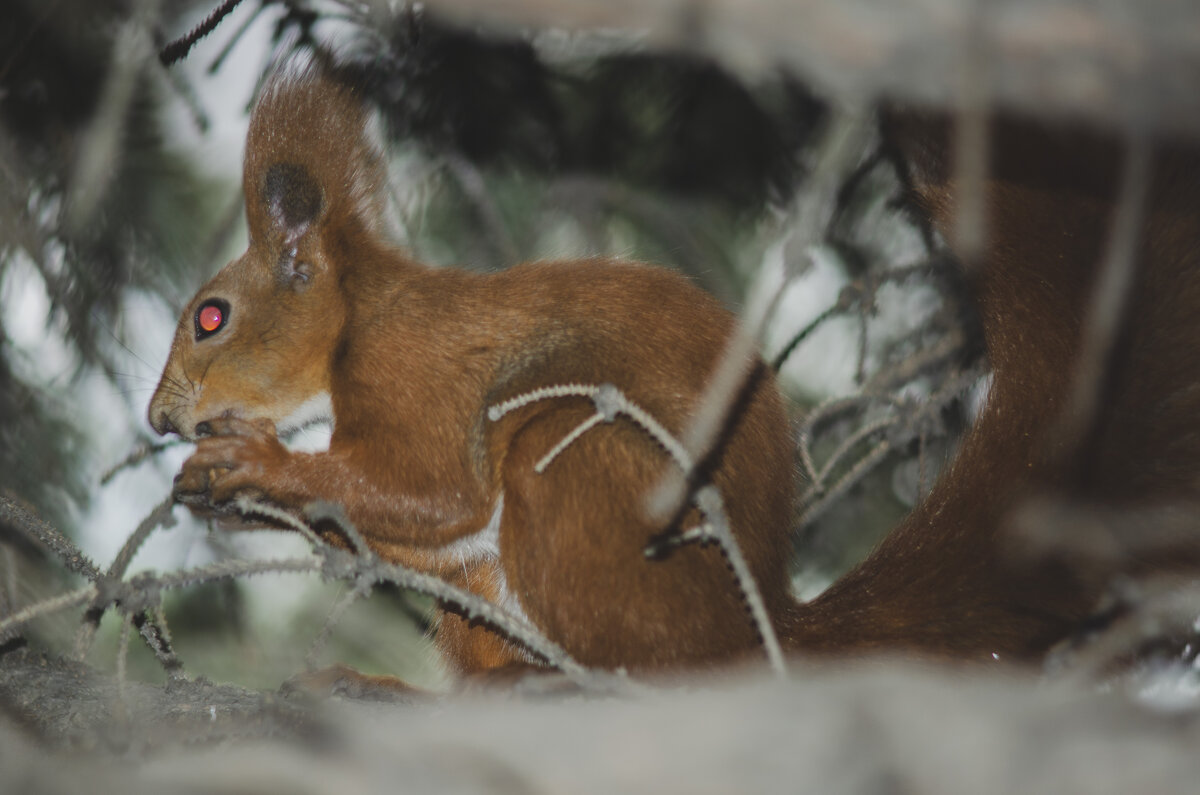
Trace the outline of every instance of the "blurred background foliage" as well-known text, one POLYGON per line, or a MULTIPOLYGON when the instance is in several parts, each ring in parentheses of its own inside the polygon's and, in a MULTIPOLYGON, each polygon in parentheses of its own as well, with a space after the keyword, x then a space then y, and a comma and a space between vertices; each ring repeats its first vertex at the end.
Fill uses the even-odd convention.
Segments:
MULTIPOLYGON (((215 3, 135 0, 4 0, 0 16, 0 488, 34 505, 43 516, 70 534, 127 535, 141 518, 135 508, 119 526, 96 528, 88 506, 104 488, 98 474, 149 437, 142 415, 152 383, 130 384, 131 361, 158 344, 134 338, 149 302, 171 318, 189 294, 236 250, 241 223, 236 185, 214 175, 183 141, 209 136, 212 94, 197 90, 197 74, 244 87, 245 101, 272 66, 296 50, 328 49, 357 70, 383 115, 392 148, 397 235, 420 259, 487 270, 534 258, 616 255, 678 267, 739 311, 781 269, 791 281, 761 336, 769 359, 822 310, 835 307, 783 370, 783 382, 816 459, 834 458, 823 482, 802 497, 796 531, 801 592, 810 594, 860 557, 921 493, 970 417, 964 387, 918 416, 910 407, 977 364, 981 348, 963 309, 962 288, 926 230, 913 223, 901 202, 903 176, 864 121, 865 135, 832 187, 810 177, 822 164, 834 112, 785 72, 738 77, 692 54, 644 51, 633 35, 579 36, 559 31, 502 34, 450 25, 419 5, 248 0, 189 56, 195 68, 163 67, 152 53, 202 19, 215 3), (50 375, 37 355, 12 340, 16 272, 31 273, 48 300, 40 331, 62 341, 65 365, 50 375), (79 411, 99 382, 128 407, 119 419, 79 411), (814 194, 827 218, 816 241, 802 233, 814 194), (230 53, 253 51, 254 73, 230 74, 230 53), (97 449, 97 424, 118 427, 115 441, 97 449), (883 439, 887 450, 868 467, 855 468, 883 439)), ((183 592, 167 604, 180 655, 192 670, 270 687, 294 671, 338 589, 316 585, 298 606, 252 605, 241 582, 183 592)), ((428 605, 392 592, 353 609, 328 656, 419 682, 437 678, 419 639, 428 605), (384 619, 396 623, 384 642, 368 629, 384 619)), ((4 597, 11 605, 48 586, 9 550, 4 597)), ((209 557, 240 553, 225 533, 202 534, 209 557)), ((153 505, 170 486, 165 466, 149 499, 153 505)), ((69 636, 68 622, 40 632, 69 636)), ((147 653, 139 664, 148 677, 155 668, 147 653)))
MULTIPOLYGON (((0 277, 18 260, 34 268, 51 302, 45 331, 58 327, 74 356, 72 378, 83 368, 96 367, 114 375, 117 365, 112 344, 125 290, 137 287, 169 296, 205 234, 204 221, 211 216, 211 195, 195 165, 164 148, 158 113, 159 101, 149 75, 138 75, 120 112, 120 145, 107 152, 92 145, 113 125, 100 110, 114 53, 114 34, 130 16, 129 3, 112 1, 47 3, 9 0, 0 12, 0 191, 0 277), (84 158, 104 158, 105 169, 83 186, 84 158), (101 199, 88 200, 86 191, 94 190, 101 199)), ((84 503, 91 485, 84 482, 77 465, 83 427, 65 412, 58 395, 28 375, 32 368, 12 346, 4 325, 0 325, 0 484, 30 500, 57 523, 68 519, 67 502, 84 503)))

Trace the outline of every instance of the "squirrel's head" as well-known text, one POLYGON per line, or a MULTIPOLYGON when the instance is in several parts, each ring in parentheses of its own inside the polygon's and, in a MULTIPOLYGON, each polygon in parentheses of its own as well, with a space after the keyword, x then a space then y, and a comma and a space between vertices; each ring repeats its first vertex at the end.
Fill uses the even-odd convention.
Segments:
POLYGON ((356 246, 381 234, 383 168, 381 156, 367 134, 368 112, 358 92, 315 66, 292 67, 279 72, 266 86, 251 117, 243 175, 249 236, 249 248, 202 287, 183 311, 164 372, 149 407, 149 422, 159 434, 174 432, 194 440, 198 422, 222 416, 272 420, 281 431, 312 418, 329 404, 332 362, 346 316, 343 282, 356 246))

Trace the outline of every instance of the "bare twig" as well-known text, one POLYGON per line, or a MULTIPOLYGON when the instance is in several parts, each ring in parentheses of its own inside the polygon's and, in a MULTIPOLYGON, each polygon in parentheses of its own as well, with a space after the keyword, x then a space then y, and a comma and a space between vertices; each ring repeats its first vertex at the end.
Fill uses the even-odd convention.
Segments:
MULTIPOLYGON (((172 527, 175 523, 172 511, 175 502, 169 495, 153 509, 128 538, 103 577, 104 581, 114 581, 122 579, 136 552, 155 529, 172 527)), ((105 605, 93 605, 92 609, 87 612, 77 632, 74 653, 75 658, 82 660, 87 654, 100 623, 105 605)), ((139 623, 139 630, 159 660, 167 667, 169 659, 177 666, 178 662, 165 639, 165 633, 157 631, 153 626, 147 626, 144 619, 139 623)), ((99 584, 101 578, 92 578, 99 584)), ((106 588, 99 588, 102 595, 106 588)))
POLYGON ((116 665, 116 674, 118 689, 118 706, 124 719, 128 719, 128 708, 126 688, 127 684, 127 662, 129 643, 132 626, 132 616, 126 612, 122 617, 121 629, 119 635, 116 665))
POLYGON ((695 499, 696 505, 704 515, 713 538, 718 544, 733 572, 758 632, 772 670, 781 677, 786 675, 786 667, 780 645, 755 578, 732 531, 720 492, 711 484, 698 489, 695 499))
POLYGON ((840 314, 845 311, 838 302, 821 313, 795 334, 771 360, 771 368, 776 371, 780 369, 795 350, 818 328, 831 318, 840 314))
POLYGON ((355 553, 360 556, 370 556, 374 554, 355 526, 348 519, 343 508, 339 505, 322 501, 317 501, 306 506, 304 511, 307 521, 313 525, 326 521, 332 521, 347 539, 355 553))
MULTIPOLYGON (((595 402, 600 419, 611 422, 618 413, 626 416, 650 435, 668 454, 681 469, 689 472, 693 466, 693 460, 686 448, 651 415, 624 395, 621 391, 611 384, 591 385, 572 384, 537 389, 488 408, 489 420, 496 421, 512 411, 541 400, 573 396, 590 398, 595 402)), ((571 442, 578 438, 582 433, 578 427, 567 437, 571 442)), ((596 424, 589 419, 586 424, 589 429, 596 424)), ((555 455, 562 451, 556 449, 555 455)), ((559 447, 566 447, 561 442, 559 447)))
POLYGON ((874 285, 868 294, 865 290, 863 297, 859 302, 858 313, 859 327, 857 356, 855 372, 855 383, 859 385, 864 384, 869 338, 869 322, 874 309, 874 285))
MULTIPOLYGON (((226 560, 191 569, 158 574, 144 573, 126 580, 120 578, 131 554, 120 554, 110 574, 100 575, 94 566, 81 564, 77 550, 52 529, 6 498, 0 498, 0 517, 57 550, 62 558, 92 576, 92 584, 33 604, 0 619, 0 635, 39 616, 91 602, 89 620, 97 623, 107 608, 116 605, 129 623, 138 623, 144 637, 168 672, 173 674, 179 669, 161 614, 161 592, 219 580, 271 573, 319 573, 329 578, 355 582, 355 591, 366 593, 377 582, 387 582, 431 596, 441 604, 471 620, 478 620, 563 672, 576 683, 591 689, 614 687, 614 682, 585 668, 528 622, 477 596, 437 578, 378 560, 340 510, 316 503, 309 511, 320 521, 334 521, 353 546, 362 546, 361 556, 326 545, 309 525, 289 513, 259 501, 241 500, 237 504, 247 517, 266 517, 302 531, 318 553, 316 557, 267 560, 226 560), (137 617, 149 611, 162 623, 137 617)), ((124 549, 133 550, 169 509, 169 503, 158 506, 133 534, 124 549)), ((326 635, 348 605, 348 601, 327 621, 326 635)))
POLYGON ((326 644, 334 629, 346 612, 353 604, 370 595, 375 583, 369 579, 359 579, 350 590, 346 592, 330 610, 319 632, 312 642, 305 658, 305 667, 309 670, 315 669, 315 662, 317 657, 326 644))
POLYGON ((100 486, 107 485, 115 476, 126 469, 138 465, 147 458, 157 455, 163 451, 187 443, 180 439, 174 439, 159 443, 144 442, 136 446, 126 457, 103 473, 100 479, 100 486))
POLYGON ((1148 133, 1138 125, 1129 134, 1119 199, 1106 252, 1089 304, 1083 332, 1083 341, 1069 396, 1052 440, 1064 450, 1074 452, 1090 430, 1097 416, 1103 391, 1101 387, 1109 369, 1113 349, 1125 318, 1125 311, 1136 266, 1136 257, 1150 178, 1151 148, 1148 133))
POLYGON ((797 526, 803 528, 816 520, 849 490, 886 459, 891 452, 901 449, 912 439, 919 439, 918 453, 924 481, 924 447, 930 421, 949 403, 978 381, 982 370, 971 368, 950 376, 933 395, 918 403, 903 403, 891 398, 873 398, 862 395, 830 401, 814 410, 801 429, 797 444, 801 461, 811 482, 797 526), (823 467, 816 468, 811 452, 812 429, 816 424, 839 412, 858 408, 876 401, 885 402, 893 413, 859 427, 838 445, 823 467), (886 431, 888 435, 861 457, 831 486, 825 486, 829 477, 857 445, 874 435, 886 431))
POLYGON ((431 596, 440 603, 468 620, 479 621, 503 636, 520 644, 537 657, 566 674, 573 682, 591 690, 611 686, 605 677, 582 666, 557 644, 547 638, 529 622, 517 617, 494 604, 463 589, 458 588, 436 577, 391 564, 378 563, 376 568, 381 577, 398 586, 431 596))
POLYGON ((271 560, 226 560, 191 569, 170 572, 155 576, 144 576, 123 584, 123 591, 135 600, 145 602, 154 591, 177 589, 227 579, 274 573, 319 573, 323 571, 322 562, 314 558, 288 558, 271 560))
MULTIPOLYGON (((794 264, 786 262, 781 282, 761 285, 758 297, 750 302, 738 326, 734 328, 699 400, 680 436, 683 446, 692 462, 680 472, 669 470, 649 493, 647 500, 648 514, 660 519, 674 514, 688 498, 687 488, 694 476, 694 468, 705 461, 730 418, 730 414, 760 361, 758 339, 780 305, 788 283, 793 276, 794 264)), ((856 108, 840 108, 830 121, 819 146, 807 190, 800 195, 790 214, 794 228, 791 234, 792 241, 806 250, 822 239, 833 216, 842 179, 862 157, 863 149, 870 125, 856 108)))
POLYGON ((182 676, 182 663, 176 655, 173 648, 165 613, 160 602, 152 611, 152 617, 143 621, 134 620, 145 643, 150 647, 159 663, 172 679, 182 676))
MULTIPOLYGON (((6 524, 47 549, 60 559, 69 571, 85 576, 92 584, 67 594, 67 601, 60 602, 55 598, 34 604, 0 621, 0 627, 16 626, 31 618, 46 612, 55 612, 77 604, 76 598, 91 599, 93 604, 80 628, 75 644, 77 656, 85 654, 104 610, 115 597, 113 590, 137 548, 152 530, 170 521, 170 504, 165 502, 156 507, 130 538, 114 563, 114 569, 105 575, 69 540, 54 528, 8 497, 0 495, 0 523, 6 524)), ((150 644, 159 659, 175 659, 169 647, 164 648, 166 634, 151 626, 142 634, 149 641, 150 635, 159 635, 159 641, 150 644)))
POLYGON ((583 435, 588 430, 598 424, 605 421, 605 414, 597 412, 579 425, 561 440, 534 465, 534 472, 542 474, 553 460, 572 443, 583 435))
POLYGON ((971 0, 963 4, 966 17, 964 34, 959 39, 961 50, 957 103, 958 123, 955 130, 954 157, 956 206, 953 231, 955 248, 966 265, 971 266, 983 251, 986 231, 985 194, 984 189, 988 165, 989 145, 988 125, 990 85, 988 79, 989 58, 985 4, 979 0, 971 0))
MULTIPOLYGON (((207 69, 209 74, 214 74, 219 70, 234 48, 242 39, 257 19, 266 9, 269 4, 270 0, 262 0, 249 16, 244 20, 234 33, 230 36, 210 63, 207 69)), ((241 0, 236 0, 235 5, 241 0)))
POLYGON ((812 452, 812 444, 818 427, 823 424, 844 413, 862 410, 876 403, 895 403, 891 398, 861 393, 854 395, 827 399, 810 410, 801 422, 797 431, 797 447, 803 469, 803 473, 811 483, 819 480, 819 469, 816 465, 812 452))
POLYGON ((933 345, 921 349, 898 362, 882 367, 867 380, 863 387, 863 392, 869 394, 882 394, 890 390, 896 389, 929 371, 945 365, 961 356, 966 340, 966 336, 961 328, 953 327, 946 330, 933 345))
MULTIPOLYGON (((671 457, 680 470, 690 473, 693 467, 691 456, 683 443, 676 439, 650 414, 627 398, 621 391, 609 383, 597 386, 571 385, 544 388, 523 394, 490 408, 487 414, 492 421, 498 421, 507 413, 537 401, 552 398, 587 396, 592 398, 598 411, 566 435, 534 468, 540 474, 550 462, 570 444, 601 421, 612 422, 618 414, 625 414, 650 435, 671 457)), ((772 668, 779 675, 785 674, 786 670, 779 644, 756 581, 745 560, 739 544, 730 527, 719 492, 710 484, 700 488, 691 497, 706 519, 707 532, 687 534, 688 539, 716 541, 733 572, 736 584, 748 608, 772 668)), ((645 550, 647 555, 652 555, 663 546, 656 543, 645 550)))
POLYGON ((821 493, 818 499, 805 507, 796 523, 797 528, 806 527, 817 519, 876 467, 884 461, 893 448, 890 440, 884 439, 857 461, 846 474, 821 493))
POLYGON ((213 12, 187 34, 167 44, 159 53, 159 57, 163 65, 169 66, 185 58, 195 44, 214 30, 221 21, 240 4, 243 0, 226 0, 220 5, 213 12))
MULTIPOLYGON (((452 585, 434 576, 380 560, 366 545, 358 531, 338 507, 316 502, 306 511, 318 521, 332 521, 360 552, 351 553, 326 545, 306 522, 286 511, 259 501, 239 500, 236 505, 248 516, 268 517, 301 531, 314 547, 317 558, 267 561, 226 561, 190 571, 166 574, 156 579, 157 586, 164 589, 184 586, 217 579, 269 572, 302 571, 319 572, 329 579, 354 582, 356 590, 369 591, 377 582, 385 582, 432 597, 445 607, 469 620, 479 621, 564 673, 576 683, 589 689, 612 688, 613 682, 581 665, 527 621, 470 592, 452 585)), ((349 605, 349 600, 340 606, 339 615, 331 616, 327 623, 329 631, 349 605)))
POLYGON ((4 635, 10 630, 18 627, 37 617, 61 611, 87 602, 95 598, 97 590, 95 585, 90 584, 80 588, 31 604, 11 614, 0 618, 0 635, 4 635))
POLYGON ((100 576, 100 570, 76 545, 26 507, 5 494, 0 494, 0 523, 11 528, 55 555, 70 573, 79 574, 93 581, 100 576))
POLYGON ((547 399, 573 396, 593 398, 598 387, 590 385, 569 384, 564 385, 540 388, 497 404, 488 408, 488 418, 493 422, 497 421, 507 414, 522 407, 547 399))
POLYGON ((824 465, 816 474, 811 485, 811 492, 818 494, 822 493, 825 488, 824 484, 829 475, 838 467, 853 449, 863 441, 892 427, 901 422, 901 418, 894 415, 875 420, 860 427, 844 439, 829 457, 824 465))
POLYGON ((176 521, 173 515, 174 499, 169 496, 151 510, 150 514, 142 521, 126 541, 110 566, 107 573, 109 577, 122 578, 125 573, 135 554, 153 531, 160 528, 168 529, 174 526, 176 521))
POLYGON ((323 542, 308 524, 302 521, 289 512, 261 500, 255 499, 243 495, 236 498, 234 505, 243 516, 267 518, 298 532, 315 548, 322 546, 323 542))

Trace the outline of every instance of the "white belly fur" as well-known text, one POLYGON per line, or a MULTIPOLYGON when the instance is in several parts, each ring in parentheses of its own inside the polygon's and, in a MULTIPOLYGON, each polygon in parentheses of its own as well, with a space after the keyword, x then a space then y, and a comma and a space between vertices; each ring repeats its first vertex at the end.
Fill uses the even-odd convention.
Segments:
MULTIPOLYGON (((466 573, 472 563, 493 562, 499 560, 499 532, 504 503, 504 496, 502 492, 496 502, 496 506, 486 526, 475 533, 459 539, 443 548, 443 554, 459 564, 466 573)), ((497 605, 505 611, 524 621, 529 621, 516 595, 508 589, 503 569, 498 566, 493 569, 496 573, 495 587, 498 594, 497 605)))

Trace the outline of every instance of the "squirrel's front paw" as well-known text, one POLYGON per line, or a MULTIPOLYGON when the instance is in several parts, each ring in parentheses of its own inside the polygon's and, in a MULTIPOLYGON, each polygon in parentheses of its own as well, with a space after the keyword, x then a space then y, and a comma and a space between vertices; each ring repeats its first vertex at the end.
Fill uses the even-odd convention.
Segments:
POLYGON ((173 485, 173 498, 195 510, 220 507, 242 496, 257 498, 270 497, 290 454, 277 439, 273 423, 264 420, 248 421, 232 418, 220 418, 201 423, 196 429, 207 435, 198 440, 196 452, 185 462, 173 485))

